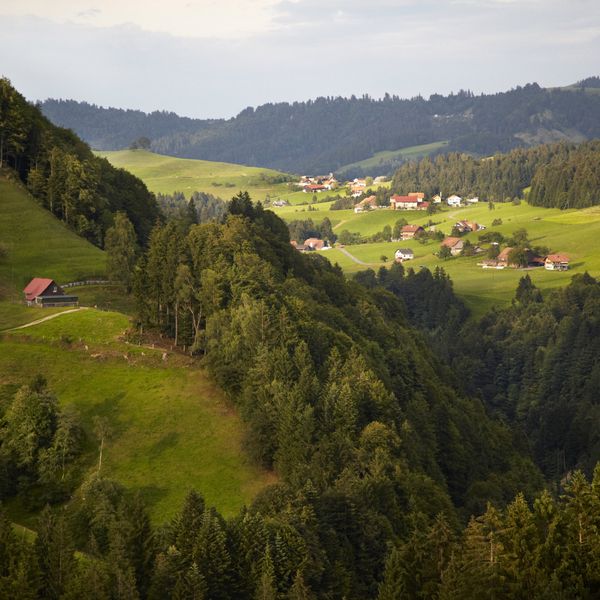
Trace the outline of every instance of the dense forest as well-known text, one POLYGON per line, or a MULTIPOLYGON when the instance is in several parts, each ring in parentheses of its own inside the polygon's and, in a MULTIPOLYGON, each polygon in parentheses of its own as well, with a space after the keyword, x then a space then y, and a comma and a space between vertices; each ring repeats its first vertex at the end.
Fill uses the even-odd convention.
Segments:
MULTIPOLYGON (((587 92, 585 84, 573 89, 544 89, 535 83, 501 93, 477 96, 467 90, 445 96, 435 94, 426 99, 419 97, 407 99, 387 94, 381 99, 373 99, 368 96, 345 98, 324 97, 304 102, 266 104, 255 108, 249 107, 232 119, 212 122, 184 120, 179 124, 173 116, 161 113, 144 116, 136 111, 97 108, 86 104, 48 100, 41 105, 46 115, 59 125, 69 127, 99 149, 124 149, 141 135, 150 138, 152 151, 175 156, 232 162, 269 167, 291 172, 327 172, 370 157, 376 152, 447 140, 449 144, 444 150, 487 155, 517 147, 567 139, 577 141, 600 136, 600 95, 587 92)), ((395 165, 389 164, 385 169, 391 172, 395 165)), ((374 172, 370 175, 387 174, 374 172)))
POLYGON ((145 243, 152 227, 160 213, 154 197, 142 181, 124 170, 115 168, 106 160, 95 156, 87 145, 70 131, 57 127, 44 117, 38 108, 30 104, 14 89, 5 77, 0 82, 0 168, 5 166, 13 169, 38 201, 80 235, 102 247, 107 229, 112 225, 114 212, 123 211, 133 224, 139 243, 145 243))
POLYGON ((525 188, 531 187, 527 198, 530 203, 537 206, 564 208, 582 208, 600 204, 600 141, 594 140, 577 145, 564 143, 542 145, 526 149, 516 149, 504 154, 497 154, 491 157, 479 159, 461 153, 451 153, 433 158, 427 157, 417 162, 406 163, 397 170, 393 177, 392 190, 399 194, 411 189, 419 189, 429 196, 440 192, 447 195, 479 196, 482 200, 505 201, 523 197, 525 188))
POLYGON ((204 120, 181 117, 172 112, 158 111, 147 113, 138 110, 110 108, 104 108, 90 103, 67 100, 48 99, 38 104, 44 115, 57 125, 73 130, 93 148, 99 150, 110 150, 126 148, 136 141, 144 137, 152 140, 186 131, 197 131, 220 122, 222 120, 204 120))
MULTIPOLYGON (((177 517, 160 528, 153 528, 139 499, 101 476, 99 465, 72 493, 81 439, 76 417, 61 413, 42 379, 23 386, 1 402, 0 456, 4 474, 3 499, 31 497, 37 504, 58 502, 66 491, 73 494, 66 506, 42 510, 34 543, 15 534, 7 517, 0 513, 0 594, 6 597, 68 599, 238 599, 555 598, 596 598, 600 590, 600 481, 597 406, 599 283, 588 276, 577 277, 569 287, 544 299, 526 278, 519 285, 513 306, 472 323, 444 271, 405 271, 401 265, 361 273, 351 281, 320 255, 301 255, 291 247, 286 225, 243 193, 230 201, 224 221, 194 224, 175 219, 153 227, 147 250, 131 269, 140 322, 172 337, 175 344, 198 357, 235 404, 247 424, 247 451, 259 462, 276 470, 279 479, 237 515, 226 520, 192 491, 177 517), (48 474, 54 483, 61 472, 72 473, 54 495, 44 492, 48 474)), ((109 232, 113 237, 124 214, 109 232)))

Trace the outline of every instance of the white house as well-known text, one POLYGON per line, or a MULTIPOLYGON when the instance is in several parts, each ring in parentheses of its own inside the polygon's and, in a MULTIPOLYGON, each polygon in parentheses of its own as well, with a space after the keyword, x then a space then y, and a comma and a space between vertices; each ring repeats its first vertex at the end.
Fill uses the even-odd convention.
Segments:
POLYGON ((450 206, 454 206, 456 207, 461 206, 462 198, 456 195, 452 195, 447 198, 447 204, 450 206))
POLYGON ((568 256, 563 254, 553 254, 547 256, 545 260, 544 265, 546 270, 558 270, 563 271, 569 269, 569 263, 570 261, 568 256))
POLYGON ((417 210, 421 201, 415 196, 411 196, 393 195, 390 199, 390 205, 392 209, 397 210, 417 210))
POLYGON ((414 254, 412 250, 410 249, 405 248, 401 248, 395 251, 395 260, 398 261, 410 260, 414 259, 414 254))

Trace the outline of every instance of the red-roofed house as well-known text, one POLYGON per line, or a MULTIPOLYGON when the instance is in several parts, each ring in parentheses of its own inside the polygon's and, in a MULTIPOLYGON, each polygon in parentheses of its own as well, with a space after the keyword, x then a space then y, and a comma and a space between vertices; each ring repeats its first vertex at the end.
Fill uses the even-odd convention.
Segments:
POLYGON ((74 296, 66 295, 61 287, 56 284, 54 280, 46 278, 33 278, 30 282, 24 289, 25 299, 29 306, 49 307, 78 306, 78 297, 74 296))
POLYGON ((425 194, 422 192, 409 192, 408 196, 415 197, 420 200, 422 200, 425 198, 425 194))
POLYGON ((556 270, 563 271, 569 269, 569 262, 570 260, 568 256, 564 254, 552 254, 547 256, 544 263, 545 269, 550 270, 556 270))
POLYGON ((423 227, 416 225, 404 225, 401 230, 401 239, 404 240, 412 239, 423 233, 424 231, 423 227))
POLYGON ((415 196, 409 196, 393 195, 390 199, 390 205, 392 209, 397 210, 414 210, 418 209, 419 203, 419 199, 415 196))

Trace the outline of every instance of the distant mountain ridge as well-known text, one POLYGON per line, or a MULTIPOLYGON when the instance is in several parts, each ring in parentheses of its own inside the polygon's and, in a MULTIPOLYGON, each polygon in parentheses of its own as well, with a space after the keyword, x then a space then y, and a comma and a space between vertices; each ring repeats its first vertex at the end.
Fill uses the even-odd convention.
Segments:
MULTIPOLYGON (((144 113, 140 111, 101 108, 94 105, 67 100, 47 100, 39 105, 46 116, 59 125, 70 128, 97 149, 124 149, 140 136, 149 137, 153 151, 172 156, 229 162, 268 167, 295 172, 316 172, 335 171, 345 166, 371 157, 378 152, 449 140, 443 151, 457 151, 485 155, 518 147, 563 140, 577 142, 600 136, 600 95, 598 91, 598 77, 591 77, 564 88, 547 89, 533 83, 504 92, 477 96, 467 90, 445 96, 435 94, 426 99, 420 96, 410 99, 387 95, 377 101, 368 96, 344 98, 319 98, 305 102, 265 104, 256 108, 249 107, 229 120, 208 120, 192 119, 165 112, 144 113)), ((384 166, 390 171, 401 163, 384 166)))

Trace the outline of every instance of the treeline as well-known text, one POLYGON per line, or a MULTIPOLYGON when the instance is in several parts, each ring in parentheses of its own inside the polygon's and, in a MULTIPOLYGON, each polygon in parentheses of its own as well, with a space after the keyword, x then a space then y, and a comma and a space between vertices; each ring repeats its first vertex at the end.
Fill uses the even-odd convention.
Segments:
POLYGON ((193 192, 189 198, 186 198, 184 193, 180 192, 175 192, 172 194, 156 194, 157 201, 162 213, 167 220, 178 220, 183 221, 187 228, 194 224, 205 223, 211 221, 221 221, 224 217, 227 211, 227 205, 222 199, 207 193, 201 192, 193 192))
POLYGON ((579 145, 563 143, 543 145, 525 149, 516 149, 506 153, 480 159, 460 153, 450 153, 433 158, 427 157, 417 162, 406 163, 397 170, 393 178, 392 190, 397 193, 403 193, 407 190, 417 189, 431 195, 441 192, 445 195, 456 194, 467 196, 479 196, 486 200, 501 202, 523 197, 524 189, 531 186, 527 199, 532 205, 561 208, 584 208, 600 203, 600 141, 589 141, 579 145))
POLYGON ((454 370, 463 381, 466 392, 481 397, 490 412, 500 415, 531 442, 536 461, 548 478, 558 482, 568 471, 578 468, 590 473, 600 459, 598 393, 600 386, 600 329, 597 321, 600 310, 600 284, 588 274, 574 276, 571 284, 544 297, 527 276, 521 280, 513 305, 507 309, 491 311, 478 323, 472 323, 463 331, 456 347, 454 370))
POLYGON ((490 507, 461 530, 442 513, 429 520, 415 514, 405 535, 385 548, 374 536, 364 540, 355 558, 364 572, 380 557, 369 553, 375 550, 388 556, 380 580, 358 593, 339 562, 327 564, 328 552, 347 560, 361 532, 352 526, 354 506, 345 504, 339 495, 319 496, 309 482, 296 496, 279 489, 258 497, 251 508, 226 521, 195 492, 189 493, 180 513, 161 529, 153 529, 138 497, 129 497, 116 483, 96 477, 90 478, 67 510, 44 509, 37 523, 38 535, 33 543, 15 531, 4 511, 0 509, 0 594, 3 598, 69 600, 140 600, 235 600, 309 600, 320 598, 395 600, 399 598, 461 599, 531 598, 535 600, 554 598, 593 600, 600 592, 599 554, 600 550, 600 467, 590 484, 579 471, 567 480, 558 499, 543 491, 530 505, 520 493, 505 509, 490 507), (335 548, 336 537, 347 540, 343 547, 335 548))
POLYGON ((134 143, 144 137, 151 141, 164 136, 184 131, 198 131, 221 120, 205 120, 182 117, 172 112, 158 111, 147 113, 137 110, 100 107, 91 103, 59 99, 46 99, 38 105, 45 116, 56 125, 73 130, 93 148, 99 150, 112 150, 128 148, 134 143))
POLYGON ((333 231, 332 225, 329 218, 325 217, 320 223, 315 224, 312 219, 294 220, 287 223, 290 239, 296 241, 301 245, 306 239, 313 238, 323 239, 332 245, 337 241, 337 236, 333 231))
POLYGON ((566 156, 556 155, 552 157, 548 163, 540 166, 537 170, 531 182, 531 190, 527 200, 533 205, 546 207, 567 208, 582 208, 600 204, 600 141, 583 144, 566 156))
POLYGON ((46 503, 57 503, 67 500, 75 487, 79 484, 81 466, 78 460, 83 450, 84 434, 77 413, 72 409, 60 409, 55 395, 49 390, 45 379, 39 375, 30 384, 22 386, 16 390, 3 389, 0 399, 0 501, 5 501, 16 496, 29 510, 42 508, 46 503))
POLYGON ((143 182, 126 171, 112 167, 106 160, 95 156, 86 144, 71 132, 53 125, 43 116, 38 108, 30 104, 14 89, 5 77, 0 82, 0 167, 7 166, 15 170, 34 196, 41 204, 75 231, 95 244, 102 247, 106 230, 111 226, 115 211, 125 212, 134 226, 139 242, 143 244, 159 214, 155 199, 148 191, 143 182))
MULTIPOLYGON (((317 172, 332 171, 370 157, 377 152, 448 140, 448 150, 486 155, 548 140, 550 130, 562 138, 571 139, 575 130, 578 139, 600 137, 600 96, 581 90, 544 89, 535 83, 502 93, 477 96, 467 90, 445 96, 435 94, 426 99, 418 96, 409 100, 387 94, 381 99, 362 97, 323 97, 305 102, 269 103, 255 108, 249 107, 230 120, 173 123, 172 129, 159 137, 148 130, 126 127, 123 120, 138 124, 145 118, 135 111, 128 112, 67 103, 60 104, 60 115, 54 101, 47 101, 48 116, 60 119, 59 123, 76 131, 88 141, 114 149, 128 147, 133 140, 143 135, 151 138, 153 151, 169 155, 270 167, 289 172, 317 172), (89 131, 89 123, 94 123, 94 131, 89 131), (316 138, 328 143, 315 143, 316 138)), ((381 165, 368 175, 388 174, 389 165, 381 165)), ((158 118, 151 115, 146 117, 149 126, 158 118)))

